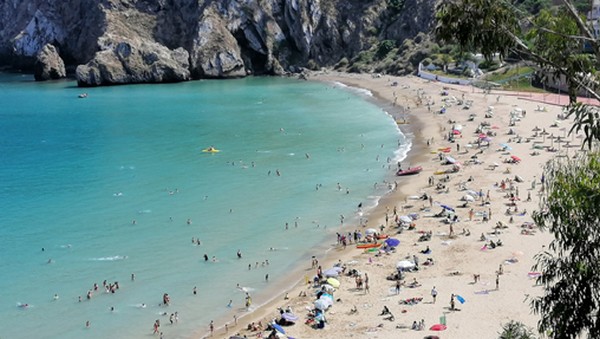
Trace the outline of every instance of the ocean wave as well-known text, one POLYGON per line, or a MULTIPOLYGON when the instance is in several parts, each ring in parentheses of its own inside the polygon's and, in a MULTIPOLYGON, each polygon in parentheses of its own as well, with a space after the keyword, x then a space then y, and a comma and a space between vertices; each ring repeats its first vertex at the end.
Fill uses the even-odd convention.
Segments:
POLYGON ((102 257, 96 258, 92 258, 89 260, 94 261, 115 261, 124 260, 128 258, 128 256, 123 256, 115 255, 117 256, 102 257))
POLYGON ((366 96, 373 97, 373 93, 370 90, 358 87, 349 86, 340 82, 335 81, 334 84, 339 87, 345 88, 358 93, 366 96))
POLYGON ((407 158, 408 154, 412 148, 412 141, 411 141, 407 139, 405 144, 402 144, 398 149, 394 151, 394 160, 395 162, 402 161, 407 158))

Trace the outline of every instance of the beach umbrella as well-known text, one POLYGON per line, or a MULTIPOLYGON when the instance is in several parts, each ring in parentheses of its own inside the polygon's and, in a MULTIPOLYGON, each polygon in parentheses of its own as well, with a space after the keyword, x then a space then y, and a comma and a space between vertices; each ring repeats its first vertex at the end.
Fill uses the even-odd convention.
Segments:
POLYGON ((332 305, 333 303, 333 295, 332 295, 328 293, 323 293, 320 297, 319 299, 329 299, 331 303, 332 305))
POLYGON ((441 324, 435 324, 430 327, 430 330, 435 331, 442 331, 448 328, 446 327, 448 326, 441 324))
POLYGON ((406 260, 401 260, 403 261, 399 261, 396 266, 399 269, 410 269, 415 267, 415 265, 413 262, 406 260))
POLYGON ((456 295, 456 299, 462 304, 466 303, 465 302, 465 299, 461 296, 460 295, 456 295))
POLYGON ((452 164, 456 163, 456 159, 454 159, 454 158, 450 156, 446 156, 445 158, 446 162, 452 164))
POLYGON ((511 159, 514 160, 516 162, 520 162, 521 160, 522 159, 517 156, 513 155, 512 154, 511 159))
POLYGON ((411 223, 413 219, 408 216, 404 215, 399 217, 399 220, 406 223, 411 223))
POLYGON ((452 131, 452 134, 455 135, 459 135, 462 133, 460 131, 455 129, 455 130, 452 131))
POLYGON ((337 279, 329 277, 326 281, 328 284, 335 288, 339 288, 340 284, 340 283, 337 279))
POLYGON ((487 137, 487 134, 483 133, 480 133, 478 136, 479 139, 483 139, 483 138, 487 137))
POLYGON ((393 238, 389 238, 385 240, 385 243, 390 247, 396 247, 400 244, 400 240, 393 238))
POLYGON ((370 228, 366 230, 365 233, 367 235, 372 235, 378 232, 376 229, 370 228))
POLYGON ((316 316, 313 318, 317 321, 325 321, 325 318, 323 313, 319 312, 318 312, 316 316))
POLYGON ((468 194, 464 196, 463 196, 462 200, 469 202, 471 202, 475 201, 475 198, 472 196, 468 194))
POLYGON ((450 211, 455 212, 454 208, 453 208, 449 206, 444 204, 440 204, 441 207, 445 209, 450 211))
POLYGON ((486 136, 486 137, 479 139, 482 141, 487 142, 491 142, 492 140, 492 138, 486 136))
POLYGON ((285 330, 279 325, 273 322, 271 325, 271 327, 272 327, 279 332, 283 334, 285 334, 285 330))
POLYGON ((332 299, 328 298, 321 298, 317 300, 314 303, 315 308, 319 309, 324 311, 325 310, 333 305, 333 303, 332 299))
POLYGON ((287 312, 286 312, 282 314, 282 318, 286 320, 287 321, 291 322, 295 322, 299 320, 299 318, 295 315, 291 313, 287 312))
POLYGON ((508 151, 512 150, 512 147, 505 143, 501 143, 500 145, 504 150, 508 150, 508 151))
POLYGON ((322 288, 326 291, 328 292, 332 292, 336 289, 334 287, 328 284, 324 284, 323 286, 322 284, 322 288))
POLYGON ((333 268, 331 268, 324 271, 323 270, 323 275, 327 277, 335 277, 339 276, 339 271, 333 268))
POLYGON ((479 196, 479 192, 472 190, 467 190, 467 193, 472 196, 479 196))

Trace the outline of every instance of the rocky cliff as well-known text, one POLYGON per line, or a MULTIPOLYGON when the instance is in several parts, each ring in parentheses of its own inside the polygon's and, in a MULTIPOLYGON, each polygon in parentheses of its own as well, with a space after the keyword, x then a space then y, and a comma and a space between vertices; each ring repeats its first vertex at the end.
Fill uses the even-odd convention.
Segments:
POLYGON ((279 74, 296 71, 307 65, 318 66, 332 66, 344 58, 352 58, 362 51, 371 48, 381 40, 395 40, 400 44, 405 38, 413 38, 419 32, 429 32, 432 24, 434 0, 0 0, 0 64, 28 70, 32 68, 44 46, 53 45, 69 69, 74 69, 80 86, 90 86, 127 83, 184 81, 190 79, 239 77, 251 74, 279 74))

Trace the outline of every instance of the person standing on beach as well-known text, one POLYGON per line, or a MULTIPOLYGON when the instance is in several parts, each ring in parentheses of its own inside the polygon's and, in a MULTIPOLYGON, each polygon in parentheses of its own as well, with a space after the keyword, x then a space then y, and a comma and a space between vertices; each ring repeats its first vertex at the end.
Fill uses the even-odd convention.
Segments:
POLYGON ((437 303, 436 302, 436 298, 438 293, 435 287, 436 286, 434 286, 431 291, 431 295, 433 300, 433 304, 437 303))
POLYGON ((211 320, 209 326, 210 331, 211 335, 212 336, 213 336, 214 330, 214 324, 213 320, 211 320))
POLYGON ((400 287, 401 285, 400 280, 397 280, 396 282, 396 286, 395 288, 396 294, 399 294, 400 292, 400 287))
POLYGON ((496 290, 499 290, 499 276, 500 276, 497 272, 496 277, 496 281, 495 279, 496 286, 496 290))

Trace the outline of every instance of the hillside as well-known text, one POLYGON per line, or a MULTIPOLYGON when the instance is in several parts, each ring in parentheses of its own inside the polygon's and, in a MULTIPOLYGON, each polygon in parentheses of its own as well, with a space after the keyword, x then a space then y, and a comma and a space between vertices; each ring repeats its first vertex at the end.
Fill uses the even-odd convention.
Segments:
MULTIPOLYGON (((250 0, 244 1, 220 0, 0 0, 0 65, 28 71, 40 69, 40 78, 59 77, 62 61, 67 71, 75 74, 80 86, 90 86, 133 83, 185 81, 191 79, 241 77, 251 74, 281 74, 298 71, 303 67, 317 68, 347 62, 367 50, 394 50, 415 48, 402 43, 407 39, 413 39, 421 32, 430 32, 433 23, 435 0, 250 0), (389 41, 385 47, 379 48, 380 41, 389 41)), ((410 72, 416 59, 407 56, 396 60, 388 69, 397 74, 410 72)), ((426 42, 429 38, 422 34, 417 41, 426 42)))

